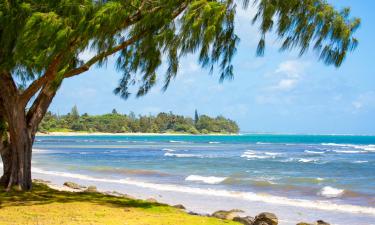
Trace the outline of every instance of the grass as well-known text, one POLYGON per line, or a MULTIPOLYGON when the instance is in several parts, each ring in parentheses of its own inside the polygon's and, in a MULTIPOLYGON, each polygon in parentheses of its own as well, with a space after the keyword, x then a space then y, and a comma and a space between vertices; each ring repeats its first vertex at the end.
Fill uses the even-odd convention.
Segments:
POLYGON ((98 193, 87 193, 83 192, 77 193, 56 191, 43 184, 34 184, 32 192, 22 192, 12 191, 7 193, 0 189, 0 225, 20 225, 24 224, 47 225, 51 224, 58 225, 69 224, 92 225, 96 224, 115 225, 119 224, 128 225, 225 225, 239 225, 232 221, 219 220, 215 218, 190 215, 180 210, 167 205, 120 197, 114 197, 98 193))

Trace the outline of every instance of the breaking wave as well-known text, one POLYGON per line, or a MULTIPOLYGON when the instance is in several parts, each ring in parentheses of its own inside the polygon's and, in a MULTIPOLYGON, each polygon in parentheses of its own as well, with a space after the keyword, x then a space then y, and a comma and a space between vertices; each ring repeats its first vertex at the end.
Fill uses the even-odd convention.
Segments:
MULTIPOLYGON (((31 172, 42 174, 69 178, 73 178, 90 181, 109 183, 113 183, 136 186, 142 188, 148 188, 160 191, 170 191, 175 192, 218 197, 226 197, 251 201, 257 201, 271 204, 289 206, 324 210, 329 211, 338 211, 350 213, 363 213, 373 215, 375 215, 375 208, 369 207, 346 204, 338 204, 327 201, 298 199, 292 199, 280 196, 259 194, 252 192, 244 192, 232 191, 208 188, 198 188, 179 185, 150 183, 131 179, 111 179, 91 177, 87 175, 63 172, 49 171, 33 167, 31 172)), ((343 191, 339 189, 324 187, 320 192, 324 195, 340 195, 343 191)))
POLYGON ((318 195, 329 198, 333 198, 340 197, 344 194, 345 190, 343 189, 339 189, 328 186, 326 186, 322 188, 318 193, 318 195))
POLYGON ((218 184, 222 182, 228 178, 226 177, 222 177, 208 176, 190 175, 184 179, 186 180, 184 181, 191 181, 202 182, 208 184, 218 184))

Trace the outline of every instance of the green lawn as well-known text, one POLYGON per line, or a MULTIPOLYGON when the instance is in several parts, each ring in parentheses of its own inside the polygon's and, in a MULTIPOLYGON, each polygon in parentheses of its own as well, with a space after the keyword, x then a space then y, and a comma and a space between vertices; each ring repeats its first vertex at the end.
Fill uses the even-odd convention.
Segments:
POLYGON ((19 225, 24 224, 47 225, 67 224, 71 225, 75 224, 86 225, 100 224, 111 225, 117 224, 132 225, 197 225, 201 224, 206 225, 232 225, 239 224, 232 221, 225 221, 214 218, 190 215, 178 209, 166 205, 120 197, 114 197, 98 193, 80 193, 62 192, 51 189, 45 185, 41 184, 34 184, 32 192, 22 192, 12 191, 7 193, 0 189, 0 225, 19 225))

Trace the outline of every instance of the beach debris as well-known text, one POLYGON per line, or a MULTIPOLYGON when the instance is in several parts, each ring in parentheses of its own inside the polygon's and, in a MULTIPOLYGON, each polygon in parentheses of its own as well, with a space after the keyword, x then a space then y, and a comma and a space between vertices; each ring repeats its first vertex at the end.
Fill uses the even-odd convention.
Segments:
POLYGON ((95 193, 93 192, 98 192, 97 189, 97 187, 95 186, 90 186, 84 191, 86 192, 95 193))
POLYGON ((247 217, 235 217, 234 216, 233 221, 238 222, 245 225, 253 225, 254 221, 254 218, 250 216, 245 216, 247 217))
POLYGON ((70 188, 75 189, 83 189, 87 187, 83 186, 82 186, 73 182, 65 182, 63 185, 70 188))
POLYGON ((49 184, 52 182, 41 179, 33 179, 34 184, 35 183, 45 184, 49 184))
POLYGON ((181 204, 176 204, 178 205, 173 205, 174 208, 185 210, 186 208, 181 204))
POLYGON ((122 197, 131 199, 135 199, 135 197, 125 194, 115 191, 108 191, 103 193, 111 196, 120 197, 122 197))
POLYGON ((264 212, 256 216, 254 221, 253 225, 277 225, 278 223, 278 219, 276 215, 272 213, 266 212, 264 212))
POLYGON ((215 217, 221 219, 229 220, 233 220, 233 218, 238 217, 239 217, 238 213, 243 213, 243 211, 238 209, 233 209, 228 211, 222 210, 220 210, 215 212, 210 216, 215 217))

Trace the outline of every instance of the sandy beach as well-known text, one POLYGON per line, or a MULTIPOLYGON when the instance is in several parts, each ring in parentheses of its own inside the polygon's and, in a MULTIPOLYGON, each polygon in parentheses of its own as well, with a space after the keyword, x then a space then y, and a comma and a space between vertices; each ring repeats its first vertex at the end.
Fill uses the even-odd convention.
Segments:
MULTIPOLYGON (((60 175, 41 173, 34 173, 35 178, 51 181, 50 187, 59 190, 70 191, 72 190, 62 185, 65 181, 71 181, 86 186, 92 185, 97 187, 100 192, 110 192, 114 191, 128 195, 133 196, 138 199, 155 199, 159 202, 171 205, 181 204, 185 206, 188 211, 192 211, 203 215, 210 214, 219 210, 223 210, 240 209, 244 211, 241 215, 244 216, 246 215, 253 216, 263 212, 270 212, 274 213, 278 216, 280 225, 294 225, 301 221, 312 222, 322 219, 333 225, 349 225, 358 224, 359 220, 361 225, 373 225, 371 221, 375 221, 375 213, 366 214, 357 212, 351 213, 347 211, 350 209, 340 208, 333 208, 329 210, 322 210, 313 208, 309 205, 302 205, 294 206, 286 204, 282 202, 264 202, 260 200, 250 200, 240 196, 222 196, 207 192, 200 192, 193 189, 189 192, 183 189, 176 188, 173 190, 159 186, 153 186, 149 184, 140 182, 131 184, 122 183, 118 183, 110 181, 100 181, 86 177, 73 177, 69 175, 60 174, 60 175)), ((267 198, 267 194, 263 195, 267 198)))

